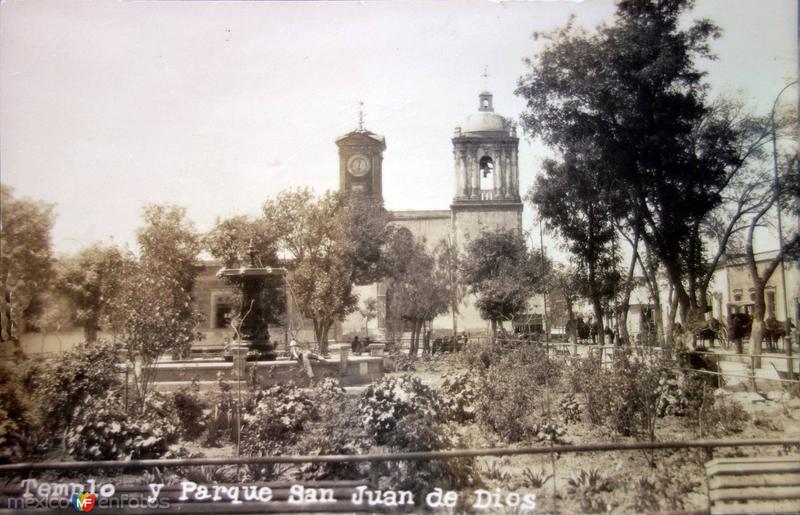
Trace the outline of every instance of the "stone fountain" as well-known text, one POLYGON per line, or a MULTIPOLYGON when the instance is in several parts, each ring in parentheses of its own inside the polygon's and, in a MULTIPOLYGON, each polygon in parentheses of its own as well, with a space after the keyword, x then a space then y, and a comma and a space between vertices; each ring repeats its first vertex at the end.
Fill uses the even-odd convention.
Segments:
POLYGON ((257 265, 255 248, 252 239, 248 248, 249 264, 234 268, 222 268, 216 273, 217 277, 226 278, 241 290, 241 302, 238 318, 238 326, 233 326, 236 333, 230 351, 233 355, 234 368, 243 371, 247 359, 270 361, 275 359, 277 355, 274 345, 270 343, 266 308, 263 303, 262 295, 267 279, 274 275, 282 275, 286 273, 286 268, 261 267, 257 265))

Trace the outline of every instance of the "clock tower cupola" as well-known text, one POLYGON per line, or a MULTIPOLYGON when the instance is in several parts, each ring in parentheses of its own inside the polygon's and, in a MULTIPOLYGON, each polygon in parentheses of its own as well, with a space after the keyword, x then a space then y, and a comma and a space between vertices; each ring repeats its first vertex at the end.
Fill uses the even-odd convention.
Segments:
POLYGON ((363 114, 359 112, 359 124, 357 129, 335 140, 339 150, 340 165, 339 169, 340 181, 340 191, 352 194, 365 196, 382 202, 382 170, 383 152, 386 148, 384 137, 366 130, 363 123, 363 114))

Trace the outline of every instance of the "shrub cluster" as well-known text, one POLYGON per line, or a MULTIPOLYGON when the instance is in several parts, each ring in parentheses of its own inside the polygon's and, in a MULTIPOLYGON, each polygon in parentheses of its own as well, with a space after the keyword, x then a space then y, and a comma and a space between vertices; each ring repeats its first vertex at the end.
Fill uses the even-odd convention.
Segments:
POLYGON ((134 416, 127 415, 121 407, 120 399, 112 393, 108 393, 105 397, 91 397, 86 404, 76 408, 71 417, 72 422, 67 431, 65 439, 66 448, 71 456, 80 460, 112 460, 158 458, 162 456, 168 451, 169 445, 177 440, 178 428, 167 419, 152 410, 146 410, 141 414, 134 416))
POLYGON ((75 408, 82 405, 90 398, 104 398, 108 392, 117 392, 121 386, 120 373, 117 366, 120 358, 120 346, 112 342, 98 341, 91 343, 84 343, 63 354, 49 368, 44 375, 38 389, 44 419, 48 420, 50 427, 57 430, 65 427, 71 423, 75 408))
POLYGON ((40 422, 37 416, 34 398, 34 384, 38 382, 40 371, 37 363, 25 362, 12 366, 0 365, 0 463, 6 463, 16 461, 28 454, 37 444, 38 429, 40 422))
POLYGON ((647 360, 632 355, 629 349, 619 349, 614 353, 609 366, 602 366, 599 359, 590 357, 578 360, 568 379, 578 385, 578 391, 584 393, 587 416, 591 423, 604 426, 611 431, 626 436, 645 434, 654 439, 655 426, 662 390, 658 387, 664 379, 670 377, 670 364, 660 358, 647 360))
POLYGON ((522 346, 495 353, 489 359, 490 364, 485 372, 487 378, 481 382, 481 393, 477 405, 477 419, 480 425, 512 443, 539 433, 537 413, 537 395, 545 384, 553 384, 558 378, 558 367, 546 355, 545 351, 531 346, 522 346))
POLYGON ((370 436, 378 445, 386 445, 393 437, 396 426, 404 417, 413 414, 439 422, 443 419, 442 414, 440 400, 435 391, 421 382, 418 378, 407 374, 397 377, 384 377, 381 381, 371 384, 364 392, 359 403, 359 410, 362 423, 370 436))
POLYGON ((241 429, 241 454, 252 456, 265 456, 285 454, 298 442, 299 436, 306 423, 314 414, 314 405, 308 393, 292 385, 277 385, 262 391, 252 410, 244 411, 241 429))
POLYGON ((472 422, 476 417, 476 407, 482 391, 480 376, 470 371, 461 371, 456 373, 446 376, 440 390, 443 411, 448 419, 458 423, 472 422))
MULTIPOLYGON (((444 425, 444 410, 440 399, 436 392, 416 378, 408 375, 397 377, 387 377, 368 387, 359 401, 358 411, 370 444, 384 446, 396 451, 426 451, 443 450, 461 447, 460 443, 444 425)), ((409 490, 421 494, 435 487, 450 489, 461 489, 473 484, 475 480, 474 460, 470 458, 453 460, 427 460, 392 462, 375 466, 379 467, 381 475, 388 476, 389 488, 409 490)))
MULTIPOLYGON (((294 449, 295 454, 310 455, 348 455, 364 453, 368 448, 368 443, 360 426, 356 400, 347 398, 344 390, 334 378, 325 378, 309 393, 316 408, 316 416, 306 424, 306 431, 294 449)), ((363 476, 359 463, 303 463, 298 472, 298 477, 302 479, 356 479, 363 476)))

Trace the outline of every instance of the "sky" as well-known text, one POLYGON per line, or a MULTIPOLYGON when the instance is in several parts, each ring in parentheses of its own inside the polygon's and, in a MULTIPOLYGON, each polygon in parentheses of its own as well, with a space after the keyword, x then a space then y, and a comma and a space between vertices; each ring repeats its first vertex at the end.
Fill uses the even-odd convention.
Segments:
MULTIPOLYGON (((3 0, 0 6, 0 182, 13 188, 16 195, 55 203, 54 249, 72 253, 96 241, 135 246, 135 233, 146 203, 171 203, 183 206, 200 231, 211 229, 217 219, 239 214, 257 215, 264 201, 284 190, 309 186, 318 192, 339 187, 336 138, 356 128, 360 101, 364 103, 365 128, 385 136, 384 197, 388 209, 448 209, 454 193, 452 130, 478 108, 478 93, 486 87, 493 92, 495 111, 517 121, 525 102, 513 94, 518 78, 526 72, 525 57, 534 57, 545 42, 532 40, 532 33, 562 27, 572 14, 584 28, 611 21, 615 7, 611 0, 500 2, 476 1, 328 2, 3 0)), ((698 0, 688 19, 711 17, 724 31, 712 45, 718 60, 703 63, 713 95, 739 95, 754 112, 768 113, 777 92, 797 77, 797 0, 698 0)), ((520 179, 522 195, 530 188, 548 151, 532 134, 520 140, 520 179)), ((536 227, 535 215, 528 205, 523 218, 526 230, 536 227)), ((788 102, 798 100, 796 87, 782 96, 788 102)))

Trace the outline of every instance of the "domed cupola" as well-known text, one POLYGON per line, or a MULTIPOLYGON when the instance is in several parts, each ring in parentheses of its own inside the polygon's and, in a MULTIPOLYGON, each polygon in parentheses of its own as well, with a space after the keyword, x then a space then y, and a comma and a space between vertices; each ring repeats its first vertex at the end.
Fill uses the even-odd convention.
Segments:
POLYGON ((518 141, 515 125, 502 116, 494 112, 493 95, 486 90, 479 94, 478 111, 469 115, 460 127, 456 127, 453 140, 456 175, 456 185, 455 202, 471 201, 494 202, 520 202, 517 165, 518 141))
POLYGON ((494 113, 493 102, 493 96, 489 91, 480 92, 479 99, 479 105, 478 112, 470 114, 466 119, 460 128, 461 132, 467 134, 473 134, 479 136, 485 133, 508 133, 510 129, 510 123, 503 117, 494 113))

